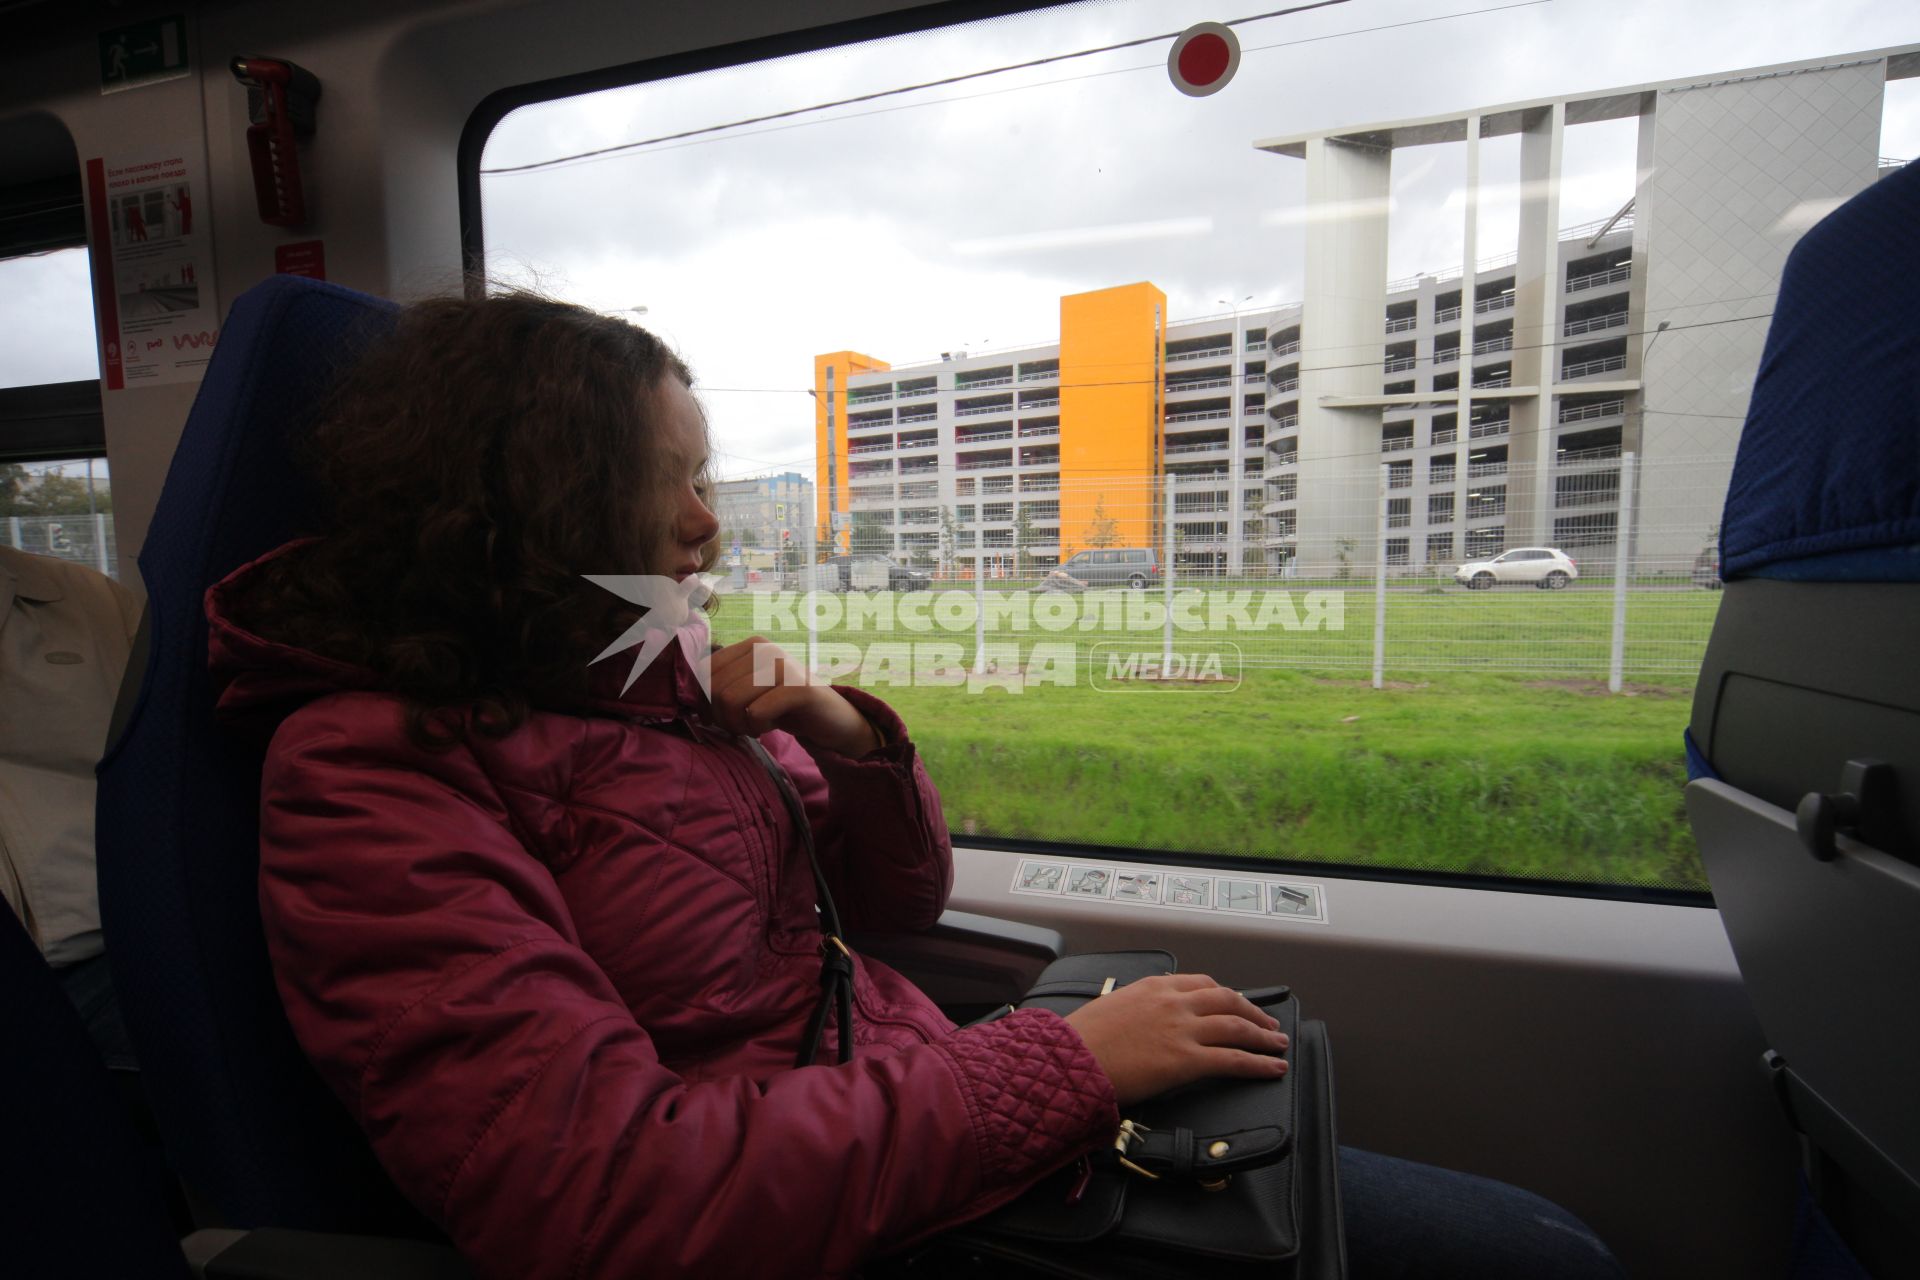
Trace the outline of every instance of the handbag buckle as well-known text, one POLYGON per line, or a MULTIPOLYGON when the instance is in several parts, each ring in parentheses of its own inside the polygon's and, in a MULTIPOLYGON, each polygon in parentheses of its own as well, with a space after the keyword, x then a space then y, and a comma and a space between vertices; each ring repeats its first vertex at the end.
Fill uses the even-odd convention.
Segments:
POLYGON ((1130 1120, 1123 1120, 1114 1144, 1118 1163, 1129 1171, 1152 1180, 1159 1180, 1160 1175, 1139 1165, 1127 1158, 1126 1152, 1141 1133, 1153 1132, 1150 1128, 1130 1120))

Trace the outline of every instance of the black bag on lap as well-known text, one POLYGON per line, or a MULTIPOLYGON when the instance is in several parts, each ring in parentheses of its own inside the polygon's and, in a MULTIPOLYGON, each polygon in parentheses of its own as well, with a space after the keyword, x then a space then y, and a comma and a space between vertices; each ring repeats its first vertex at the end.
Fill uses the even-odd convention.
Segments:
MULTIPOLYGON (((1330 1055, 1324 1023, 1301 1017, 1299 1002, 1285 986, 1243 993, 1279 1023, 1290 1041, 1288 1074, 1272 1081, 1215 1080, 1195 1083, 1128 1107, 1115 1146, 1065 1166, 1001 1209, 929 1242, 892 1264, 909 1276, 1005 1274, 1099 1280, 1186 1276, 1263 1277, 1267 1280, 1341 1280, 1347 1270, 1337 1176, 1330 1055)), ((1065 1016, 1088 1000, 1135 980, 1176 971, 1174 958, 1164 951, 1131 951, 1070 956, 1051 964, 1017 1007, 1044 1007, 1065 1016)))
MULTIPOLYGON (((1266 1280, 1345 1280, 1345 1248, 1338 1188, 1330 1057, 1324 1023, 1304 1019, 1288 987, 1242 993, 1276 1020, 1289 1038, 1289 1072, 1276 1080, 1202 1080, 1129 1107, 1114 1146, 1071 1163, 996 1212, 865 1270, 868 1277, 907 1275, 933 1280, 993 1273, 1088 1280, 1150 1280, 1157 1277, 1262 1277, 1266 1280)), ((841 1028, 852 1027, 854 967, 800 798, 785 773, 756 740, 744 741, 777 786, 808 857, 818 896, 822 947, 821 995, 795 1062, 801 1068, 813 1062, 830 1012, 837 1009, 841 1028)), ((1130 981, 1175 972, 1175 959, 1165 951, 1144 950, 1067 956, 1049 965, 1019 1005, 1066 1014, 1130 981)), ((840 1062, 850 1060, 853 1036, 839 1036, 840 1062)))

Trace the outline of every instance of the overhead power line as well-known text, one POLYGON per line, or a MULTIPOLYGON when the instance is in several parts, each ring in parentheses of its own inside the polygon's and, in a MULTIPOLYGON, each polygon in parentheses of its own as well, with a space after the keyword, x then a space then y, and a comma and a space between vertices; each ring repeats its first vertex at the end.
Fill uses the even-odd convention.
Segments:
MULTIPOLYGON (((1620 332, 1602 331, 1595 341, 1632 338, 1660 332, 1677 332, 1769 319, 1774 313, 1770 310, 1761 313, 1686 323, 1668 323, 1664 329, 1629 330, 1620 332)), ((702 385, 696 389, 708 393, 813 395, 813 389, 797 387, 727 387, 702 385)), ((1164 377, 1137 379, 1120 379, 1053 384, 1062 389, 1075 389, 1159 385, 1165 382, 1164 377)), ((1360 361, 1348 363, 1302 367, 1297 373, 1327 372, 1365 368, 1381 368, 1386 361, 1360 361)), ((1493 355, 1543 349, 1549 346, 1566 346, 1566 339, 1558 342, 1516 345, 1493 355)), ((975 393, 969 387, 925 393, 933 399, 975 393)), ((978 393, 989 394, 1000 388, 981 388, 978 393)), ((1431 362, 1434 357, 1415 357, 1420 361, 1431 362)), ((1435 398, 1448 394, 1436 391, 1435 398)), ((1250 375, 1264 380, 1265 375, 1250 375)))
MULTIPOLYGON (((770 124, 840 107, 857 105, 1175 39, 1180 32, 1167 32, 867 93, 668 134, 595 148, 522 164, 482 168, 481 175, 496 176, 537 172, 575 163, 620 155, 644 148, 688 143, 762 124, 770 124)), ((1259 52, 1551 3, 1553 0, 1519 0, 1515 3, 1434 15, 1392 23, 1249 47, 1245 52, 1259 52)), ((1227 20, 1223 25, 1237 26, 1345 4, 1350 0, 1318 0, 1308 3, 1227 20)), ((1095 74, 1147 70, 1156 63, 1095 74)), ((1022 85, 993 90, 988 93, 1010 92, 1039 85, 1022 85)), ((880 112, 845 115, 834 119, 851 119, 880 112)))
MULTIPOLYGON (((503 174, 535 171, 571 161, 623 152, 660 143, 673 142, 794 117, 842 106, 855 105, 916 92, 953 85, 997 75, 1040 67, 1177 38, 1181 32, 1170 32, 1013 63, 733 121, 585 151, 538 162, 481 170, 481 174, 503 174)), ((1233 26, 1345 4, 1350 0, 1313 0, 1313 2, 1230 20, 1222 25, 1233 26)))

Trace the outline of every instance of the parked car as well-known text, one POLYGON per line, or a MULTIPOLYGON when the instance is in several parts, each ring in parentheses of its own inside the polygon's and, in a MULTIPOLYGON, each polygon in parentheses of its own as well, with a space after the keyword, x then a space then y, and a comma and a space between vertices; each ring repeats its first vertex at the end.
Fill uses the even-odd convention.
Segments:
POLYGON ((1161 571, 1154 551, 1150 548, 1102 548, 1080 551, 1059 566, 1061 570, 1089 586, 1125 585, 1134 589, 1142 589, 1159 579, 1161 571))
POLYGON ((1719 549, 1717 545, 1706 547, 1695 559, 1692 568, 1692 581, 1695 586, 1712 590, 1719 590, 1724 586, 1720 573, 1721 566, 1719 549))
POLYGON ((912 591, 928 589, 931 579, 929 573, 899 563, 883 553, 870 553, 833 555, 823 562, 824 566, 831 567, 838 577, 831 589, 839 591, 856 590, 879 590, 912 591))
POLYGON ((1579 577, 1576 562, 1559 549, 1534 547, 1512 549, 1490 559, 1466 562, 1455 571, 1455 581, 1472 589, 1487 589, 1502 583, 1524 583, 1550 590, 1562 589, 1579 577))

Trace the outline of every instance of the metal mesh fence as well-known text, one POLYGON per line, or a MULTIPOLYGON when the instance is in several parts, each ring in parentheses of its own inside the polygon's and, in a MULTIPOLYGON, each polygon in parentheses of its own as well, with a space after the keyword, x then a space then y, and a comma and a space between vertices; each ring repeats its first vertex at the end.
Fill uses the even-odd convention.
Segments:
POLYGON ((8 546, 34 554, 47 555, 85 565, 117 579, 119 575, 113 517, 108 513, 80 514, 69 515, 0 517, 0 537, 4 537, 8 546))
POLYGON ((1312 466, 1235 480, 1228 470, 1080 481, 1018 475, 916 474, 914 496, 868 482, 831 543, 816 530, 785 571, 734 572, 732 618, 781 643, 809 645, 816 665, 837 677, 872 671, 876 647, 883 661, 962 666, 970 672, 1064 665, 1162 679, 1207 679, 1266 667, 1370 672, 1376 686, 1392 675, 1443 672, 1525 673, 1609 682, 1690 679, 1697 671, 1719 603, 1716 536, 1727 465, 1723 459, 1662 461, 1650 467, 1629 454, 1539 467, 1537 476, 1511 475, 1505 462, 1417 485, 1404 464, 1312 466))

